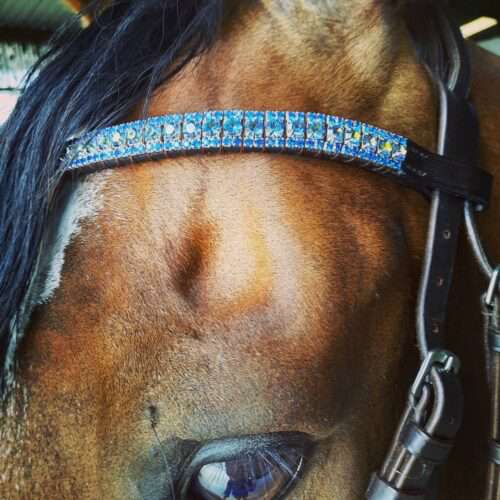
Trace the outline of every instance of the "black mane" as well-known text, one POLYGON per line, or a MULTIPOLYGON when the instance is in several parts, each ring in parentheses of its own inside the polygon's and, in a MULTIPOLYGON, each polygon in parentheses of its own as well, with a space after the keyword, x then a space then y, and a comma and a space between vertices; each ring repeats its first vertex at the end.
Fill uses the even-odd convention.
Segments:
MULTIPOLYGON (((116 0, 113 6, 104 11, 86 30, 75 30, 76 21, 61 30, 51 42, 49 51, 32 71, 24 91, 13 113, 0 132, 0 379, 5 371, 4 361, 12 330, 11 325, 15 324, 37 262, 49 212, 57 194, 62 174, 61 160, 67 139, 75 135, 118 122, 136 105, 148 99, 156 88, 183 68, 185 64, 210 46, 216 38, 223 16, 224 0, 116 0)), ((93 1, 88 9, 95 9, 100 1, 93 1)))

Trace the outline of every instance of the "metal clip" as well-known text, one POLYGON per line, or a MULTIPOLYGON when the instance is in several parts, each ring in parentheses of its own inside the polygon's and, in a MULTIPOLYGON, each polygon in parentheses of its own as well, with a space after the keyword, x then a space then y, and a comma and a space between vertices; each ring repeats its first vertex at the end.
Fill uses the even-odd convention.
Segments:
POLYGON ((493 271, 487 291, 485 297, 484 301, 487 307, 492 307, 495 298, 498 293, 498 288, 500 281, 500 265, 498 265, 493 271))
POLYGON ((423 386, 426 382, 431 369, 435 367, 440 371, 448 373, 452 371, 456 374, 458 374, 460 367, 460 361, 458 357, 450 351, 444 350, 433 350, 428 352, 427 356, 422 363, 418 373, 410 391, 410 396, 414 402, 420 398, 423 386))

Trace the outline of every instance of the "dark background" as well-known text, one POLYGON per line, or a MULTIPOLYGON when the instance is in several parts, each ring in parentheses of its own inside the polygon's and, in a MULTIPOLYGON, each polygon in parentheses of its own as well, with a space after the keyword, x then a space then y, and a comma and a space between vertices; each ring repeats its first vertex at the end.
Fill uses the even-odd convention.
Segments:
POLYGON ((450 0, 450 4, 457 14, 459 21, 464 22, 480 16, 489 16, 500 20, 500 0, 450 0))

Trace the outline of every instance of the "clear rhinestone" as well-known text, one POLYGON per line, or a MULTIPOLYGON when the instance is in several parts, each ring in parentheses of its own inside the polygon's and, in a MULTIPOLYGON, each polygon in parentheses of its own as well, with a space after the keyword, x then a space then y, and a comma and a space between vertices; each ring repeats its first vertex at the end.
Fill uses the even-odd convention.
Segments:
POLYGON ((194 150, 201 149, 202 145, 202 127, 203 113, 189 113, 184 115, 183 132, 183 147, 187 150, 194 150))
POLYGON ((166 136, 167 135, 171 135, 175 133, 176 129, 174 125, 170 123, 167 123, 164 128, 166 136))
POLYGON ((331 155, 336 155, 340 153, 343 145, 344 139, 344 119, 334 116, 329 115, 326 118, 327 127, 325 144, 324 145, 324 152, 331 155))
POLYGON ((120 146, 122 142, 122 138, 121 134, 117 131, 116 131, 111 134, 111 140, 114 146, 120 146))
POLYGON ((402 162, 406 159, 407 153, 407 144, 406 142, 402 142, 397 145, 397 146, 393 152, 392 157, 396 162, 402 162))
POLYGON ((196 131, 196 127, 194 123, 188 123, 184 129, 187 134, 194 134, 196 131))

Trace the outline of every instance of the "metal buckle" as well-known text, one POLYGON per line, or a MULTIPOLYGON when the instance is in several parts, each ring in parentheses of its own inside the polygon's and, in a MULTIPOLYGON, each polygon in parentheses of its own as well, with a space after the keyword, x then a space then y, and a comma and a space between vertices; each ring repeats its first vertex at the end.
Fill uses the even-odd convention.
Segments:
POLYGON ((427 356, 422 363, 415 380, 410 391, 410 396, 414 402, 420 398, 423 386, 427 381, 428 376, 431 370, 435 367, 442 372, 448 373, 452 371, 456 374, 458 374, 460 369, 460 361, 458 357, 450 351, 444 350, 433 350, 428 352, 427 356))
POLYGON ((498 265, 493 271, 487 291, 485 295, 484 302, 487 307, 492 307, 494 300, 498 293, 498 288, 500 281, 500 265, 498 265))

